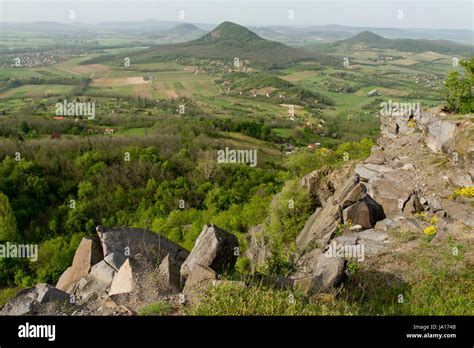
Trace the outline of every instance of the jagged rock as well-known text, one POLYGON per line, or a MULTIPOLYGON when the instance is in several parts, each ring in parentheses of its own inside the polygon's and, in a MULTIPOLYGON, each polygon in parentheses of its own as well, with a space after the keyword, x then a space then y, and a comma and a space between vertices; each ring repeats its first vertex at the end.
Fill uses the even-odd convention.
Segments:
POLYGON ((369 181, 381 173, 386 173, 392 171, 392 169, 386 166, 368 163, 366 164, 360 164, 356 165, 355 172, 355 173, 360 176, 361 181, 369 181))
POLYGON ((359 176, 356 175, 352 177, 329 199, 325 207, 321 209, 317 209, 315 212, 306 223, 303 229, 298 236, 296 241, 298 249, 302 251, 306 248, 312 248, 316 247, 323 248, 334 235, 338 228, 338 224, 342 222, 342 213, 340 205, 344 200, 354 189, 359 183, 359 176))
POLYGON ((368 163, 378 165, 383 165, 386 161, 387 160, 384 152, 381 148, 377 147, 373 147, 375 148, 372 148, 371 155, 363 162, 367 164, 368 163))
POLYGON ((387 233, 375 230, 376 229, 370 229, 357 233, 358 238, 358 244, 363 245, 364 249, 363 249, 365 254, 376 254, 381 252, 386 249, 389 237, 387 233))
POLYGON ((181 264, 176 263, 168 254, 161 262, 158 268, 158 272, 164 279, 166 285, 170 288, 177 290, 180 288, 180 270, 181 264))
POLYGON ((426 143, 429 148, 434 152, 438 152, 442 151, 444 144, 452 140, 455 136, 456 124, 446 121, 437 120, 430 123, 427 127, 427 132, 426 143))
POLYGON ((21 291, 12 299, 6 303, 1 312, 2 315, 18 315, 33 314, 39 309, 40 305, 54 301, 58 301, 64 303, 69 303, 70 295, 48 284, 42 283, 21 291))
POLYGON ((192 250, 188 257, 181 266, 181 277, 184 282, 189 275, 193 264, 198 264, 202 266, 209 267, 219 274, 230 268, 234 267, 237 257, 236 249, 238 246, 238 240, 234 235, 213 225, 205 225, 201 233, 198 237, 192 250))
POLYGON ((125 261, 126 261, 127 257, 125 254, 118 252, 113 252, 109 254, 104 258, 104 261, 116 271, 118 271, 125 261))
POLYGON ((356 245, 359 239, 359 236, 355 233, 350 233, 345 235, 339 236, 333 239, 334 243, 335 241, 337 245, 356 245))
POLYGON ((188 269, 189 273, 182 293, 188 294, 193 290, 197 288, 201 289, 207 285, 213 280, 217 280, 217 274, 214 270, 209 267, 196 263, 190 264, 191 269, 188 269))
POLYGON ((116 252, 123 253, 130 257, 140 254, 153 260, 160 260, 169 254, 175 260, 179 262, 183 262, 189 254, 188 252, 177 244, 162 236, 161 235, 145 229, 122 227, 108 229, 103 227, 98 232, 102 245, 105 257, 111 253, 116 252))
POLYGON ((367 196, 367 189, 365 185, 361 183, 359 183, 355 185, 355 186, 342 200, 341 205, 341 209, 344 209, 350 206, 363 199, 367 196))
POLYGON ((144 301, 149 302, 154 300, 158 300, 161 296, 167 296, 177 292, 179 287, 176 274, 181 265, 177 260, 172 259, 171 255, 168 255, 161 260, 150 259, 149 255, 144 255, 138 254, 127 259, 120 268, 114 277, 108 293, 114 300, 123 305, 131 306, 134 303, 139 303, 144 301))
POLYGON ((424 226, 421 222, 414 218, 407 218, 403 216, 398 216, 393 218, 397 226, 400 230, 412 232, 417 233, 422 233, 424 226))
POLYGON ((436 196, 431 196, 426 198, 427 204, 428 202, 429 210, 433 213, 435 213, 443 210, 443 206, 442 201, 440 197, 435 195, 436 196))
POLYGON ((386 216, 390 217, 397 216, 404 212, 406 204, 412 195, 414 190, 410 183, 405 181, 394 173, 394 175, 384 175, 384 177, 376 177, 371 182, 369 194, 374 198, 374 200, 382 206, 386 216))
POLYGON ((323 253, 322 249, 315 248, 311 250, 306 252, 299 257, 297 261, 297 265, 298 273, 303 275, 304 276, 308 275, 314 272, 317 262, 318 259, 323 253))
POLYGON ((335 193, 335 188, 331 180, 328 180, 329 168, 321 168, 310 173, 304 176, 300 181, 300 185, 307 190, 316 206, 325 206, 327 199, 331 197, 335 193))
POLYGON ((317 260, 314 273, 303 278, 295 279, 295 288, 303 292, 307 297, 318 292, 324 292, 340 284, 344 278, 344 261, 338 257, 328 257, 324 254, 321 254, 317 260))
POLYGON ((374 227, 375 230, 384 231, 388 231, 389 229, 393 229, 397 227, 397 225, 393 220, 389 218, 386 218, 382 220, 377 222, 374 227))
POLYGON ((77 283, 80 279, 86 276, 94 265, 98 263, 103 257, 102 249, 99 241, 97 237, 84 237, 81 241, 75 253, 72 264, 61 276, 56 286, 57 289, 70 293, 73 293, 77 283))
POLYGON ((351 219, 354 224, 360 225, 364 228, 370 228, 379 220, 384 219, 383 208, 368 195, 366 188, 360 181, 359 175, 354 175, 329 199, 325 207, 321 209, 317 209, 307 222, 297 238, 297 247, 301 252, 306 248, 323 248, 334 235, 340 224, 351 219))
POLYGON ((446 211, 447 215, 458 221, 463 224, 470 227, 474 227, 474 210, 469 206, 464 204, 460 204, 452 201, 444 201, 444 210, 446 211))
POLYGON ((343 210, 343 221, 346 222, 350 220, 353 224, 362 226, 364 229, 373 227, 377 221, 383 220, 385 216, 382 206, 380 205, 374 200, 370 196, 366 196, 361 200, 360 200, 343 210))
POLYGON ((271 252, 268 244, 262 234, 262 226, 260 225, 250 227, 246 235, 249 242, 249 246, 242 255, 250 260, 251 271, 254 272, 258 266, 263 265, 267 259, 271 256, 271 252))
POLYGON ((78 284, 77 289, 75 294, 82 300, 88 299, 95 294, 99 296, 101 295, 105 295, 110 286, 115 275, 116 271, 103 260, 102 261, 93 266, 90 273, 86 277, 82 278, 78 284))
POLYGON ((122 265, 114 277, 111 286, 110 290, 108 295, 110 296, 125 293, 130 293, 133 289, 134 282, 133 277, 133 273, 132 268, 130 264, 130 259, 127 259, 122 265))

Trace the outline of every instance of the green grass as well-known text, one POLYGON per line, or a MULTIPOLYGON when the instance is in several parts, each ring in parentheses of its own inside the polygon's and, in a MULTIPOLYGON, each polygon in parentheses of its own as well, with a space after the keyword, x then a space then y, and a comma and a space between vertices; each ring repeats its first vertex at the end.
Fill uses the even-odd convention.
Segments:
POLYGON ((129 128, 119 132, 118 134, 123 135, 127 135, 138 136, 145 135, 146 131, 149 128, 129 128))
POLYGON ((63 95, 68 94, 72 90, 73 86, 67 85, 25 85, 16 88, 10 89, 0 94, 0 98, 12 98, 14 99, 30 97, 51 96, 63 95))
POLYGON ((226 316, 231 315, 474 315, 474 279, 469 262, 469 244, 461 242, 451 242, 441 245, 433 245, 424 240, 420 240, 420 244, 408 252, 392 254, 393 262, 405 262, 403 266, 397 268, 397 272, 385 272, 369 266, 365 263, 357 263, 353 269, 353 274, 344 285, 328 294, 317 294, 308 299, 296 291, 268 288, 260 285, 236 286, 230 281, 210 288, 200 302, 188 308, 185 314, 226 316), (454 246, 459 251, 457 256, 452 253, 454 246))
POLYGON ((16 287, 14 288, 10 288, 0 289, 0 308, 1 308, 12 298, 20 291, 24 288, 20 287, 16 287))
POLYGON ((173 308, 171 304, 167 302, 161 301, 162 302, 157 302, 149 305, 143 308, 138 311, 138 314, 142 316, 154 316, 165 315, 170 314, 173 310, 173 308))

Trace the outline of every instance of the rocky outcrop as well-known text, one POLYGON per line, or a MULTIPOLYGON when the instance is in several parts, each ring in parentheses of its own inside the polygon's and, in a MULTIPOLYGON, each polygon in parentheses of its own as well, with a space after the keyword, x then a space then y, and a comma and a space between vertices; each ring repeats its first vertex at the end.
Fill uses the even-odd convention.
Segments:
POLYGON ((190 272, 183 289, 183 293, 188 294, 194 291, 200 290, 204 290, 206 286, 208 286, 213 280, 217 280, 217 274, 214 270, 209 267, 205 266, 195 263, 194 262, 191 266, 190 272))
POLYGON ((307 296, 315 294, 319 292, 324 292, 340 284, 343 280, 345 275, 344 272, 345 269, 343 260, 339 257, 328 256, 325 254, 320 254, 316 260, 314 266, 310 267, 315 270, 308 274, 300 273, 294 277, 294 287, 302 292, 307 296))
POLYGON ((335 193, 335 188, 331 180, 327 179, 330 172, 330 168, 323 168, 312 172, 303 177, 300 182, 301 187, 305 188, 308 192, 315 206, 325 206, 327 200, 335 193))
POLYGON ((428 124, 426 127, 427 134, 426 139, 426 144, 432 151, 437 152, 441 152, 445 144, 452 141, 454 139, 456 130, 456 124, 452 122, 440 120, 438 120, 428 124))
POLYGON ((48 284, 38 284, 32 287, 21 291, 3 307, 1 314, 4 315, 17 315, 34 314, 39 310, 42 305, 52 302, 56 302, 60 304, 69 303, 70 299, 70 295, 48 284))
POLYGON ((103 257, 102 247, 101 247, 98 237, 83 237, 74 256, 72 264, 62 275, 56 285, 57 289, 70 293, 73 293, 76 285, 80 279, 88 275, 92 267, 100 261, 103 257))
POLYGON ((296 242, 299 250, 304 251, 305 249, 320 248, 324 248, 333 237, 341 224, 348 223, 360 225, 364 228, 369 228, 374 226, 376 222, 385 218, 383 208, 373 199, 367 194, 367 190, 364 184, 360 180, 360 176, 356 175, 351 178, 331 197, 328 200, 325 207, 316 209, 315 213, 311 216, 298 236, 296 242))
POLYGON ((184 261, 189 254, 186 250, 161 235, 145 229, 122 227, 107 229, 98 225, 97 230, 103 249, 104 257, 114 252, 125 254, 127 256, 132 257, 138 254, 154 259, 161 259, 168 255, 180 262, 184 261))
POLYGON ((205 225, 201 233, 197 239, 193 248, 187 259, 184 262, 181 267, 181 272, 182 286, 190 274, 194 264, 198 264, 205 267, 208 267, 220 274, 226 270, 234 267, 238 254, 238 240, 234 235, 213 225, 205 225))

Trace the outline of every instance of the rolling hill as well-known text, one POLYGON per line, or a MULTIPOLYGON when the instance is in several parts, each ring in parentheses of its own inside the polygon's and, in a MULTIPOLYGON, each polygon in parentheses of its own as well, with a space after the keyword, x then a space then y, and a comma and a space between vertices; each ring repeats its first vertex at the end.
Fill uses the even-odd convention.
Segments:
MULTIPOLYGON (((323 64, 334 65, 338 63, 330 55, 308 52, 303 50, 290 47, 281 43, 264 39, 246 28, 237 24, 229 22, 223 22, 213 30, 200 38, 190 41, 182 43, 163 45, 145 50, 138 51, 128 56, 133 57, 133 62, 147 62, 180 59, 188 57, 215 60, 224 60, 232 62, 236 56, 241 60, 248 60, 253 67, 275 68, 280 67, 284 67, 303 60, 316 60, 323 64)), ((114 61, 122 60, 122 56, 116 56, 114 61)), ((82 63, 85 64, 91 64, 90 60, 82 63)), ((93 62, 97 63, 96 58, 93 62)))
POLYGON ((343 45, 364 45, 369 48, 390 49, 394 49, 399 51, 420 53, 422 52, 431 51, 444 54, 458 54, 469 55, 474 52, 473 48, 469 46, 463 45, 447 40, 410 39, 388 39, 369 31, 364 31, 351 38, 335 42, 331 44, 332 46, 343 45))

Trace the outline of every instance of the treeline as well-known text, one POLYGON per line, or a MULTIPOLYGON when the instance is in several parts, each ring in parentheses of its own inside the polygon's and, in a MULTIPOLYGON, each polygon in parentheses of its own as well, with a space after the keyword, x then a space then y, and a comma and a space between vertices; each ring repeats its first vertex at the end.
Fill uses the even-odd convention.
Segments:
MULTIPOLYGON (((173 211, 180 209, 180 200, 184 201, 185 209, 208 210, 217 214, 228 209, 233 205, 246 204, 255 193, 263 197, 276 192, 282 183, 275 171, 241 165, 219 165, 216 160, 216 144, 205 134, 209 132, 201 123, 186 120, 164 123, 151 134, 140 138, 108 137, 70 139, 58 142, 47 139, 34 140, 24 143, 3 140, 0 149, 0 191, 9 199, 0 204, 0 215, 13 214, 15 225, 8 230, 0 229, 0 241, 40 243, 40 250, 48 250, 49 256, 41 255, 38 263, 18 262, 12 264, 12 260, 1 260, 0 284, 26 284, 36 281, 54 282, 70 260, 66 258, 56 266, 51 260, 58 260, 64 251, 61 246, 69 245, 76 235, 94 233, 95 225, 115 226, 120 225, 150 227, 156 219, 166 217, 173 211)), ((195 236, 191 234, 183 234, 177 241, 188 247, 192 246, 195 236)))

